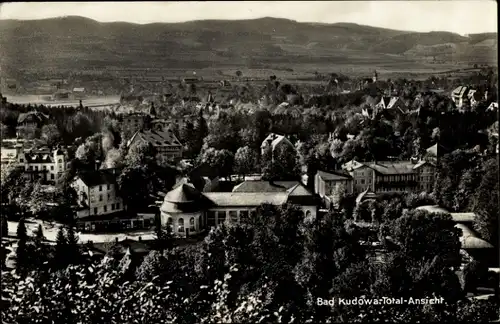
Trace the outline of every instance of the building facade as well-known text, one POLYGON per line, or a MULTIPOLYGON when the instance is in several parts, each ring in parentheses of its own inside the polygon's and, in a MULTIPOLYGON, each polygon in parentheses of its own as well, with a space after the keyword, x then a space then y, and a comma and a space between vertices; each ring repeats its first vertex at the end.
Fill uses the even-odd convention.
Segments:
POLYGON ((411 161, 399 161, 397 162, 387 161, 365 162, 351 161, 343 165, 342 168, 349 173, 354 182, 353 188, 355 192, 362 192, 368 190, 372 192, 379 193, 410 192, 432 191, 434 182, 435 170, 435 165, 431 162, 419 160, 411 161))
MULTIPOLYGON (((117 213, 125 210, 126 208, 122 198, 118 194, 117 178, 118 174, 116 169, 104 169, 80 174, 76 176, 71 185, 75 190, 77 194, 77 202, 79 207, 77 211, 77 218, 82 221, 85 221, 85 218, 91 216, 102 216, 117 213)), ((93 220, 100 220, 94 217, 93 220)))
POLYGON ((149 130, 145 130, 136 132, 128 142, 127 147, 129 148, 139 142, 143 142, 148 143, 154 147, 157 153, 157 158, 159 163, 162 163, 162 161, 174 161, 182 158, 182 145, 175 135, 172 131, 167 129, 166 131, 149 130))
POLYGON ((318 200, 300 184, 296 184, 287 189, 283 187, 279 191, 265 192, 248 192, 244 187, 248 188, 253 186, 244 186, 231 192, 206 192, 202 193, 188 183, 184 183, 167 193, 160 208, 162 225, 171 227, 174 234, 180 236, 186 236, 199 233, 223 223, 238 223, 250 217, 260 205, 267 203, 278 206, 290 203, 300 206, 305 218, 313 219, 317 216, 318 200))
POLYGON ((352 194, 354 191, 354 181, 352 177, 347 173, 318 171, 315 176, 314 181, 315 193, 319 195, 323 199, 328 206, 332 203, 335 205, 339 198, 338 194, 342 193, 348 194, 352 194))
POLYGON ((17 154, 17 165, 23 168, 25 176, 32 180, 40 179, 43 182, 55 184, 63 175, 67 169, 68 163, 65 153, 60 148, 52 151, 48 150, 34 150, 22 151, 17 154))

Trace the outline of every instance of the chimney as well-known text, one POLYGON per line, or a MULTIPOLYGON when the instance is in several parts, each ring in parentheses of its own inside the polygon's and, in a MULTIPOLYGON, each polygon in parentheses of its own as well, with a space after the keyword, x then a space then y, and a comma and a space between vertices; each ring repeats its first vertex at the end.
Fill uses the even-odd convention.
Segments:
POLYGON ((142 236, 139 236, 138 241, 141 242, 142 240, 142 236))
POLYGON ((116 237, 115 240, 116 243, 118 243, 118 237, 116 237))

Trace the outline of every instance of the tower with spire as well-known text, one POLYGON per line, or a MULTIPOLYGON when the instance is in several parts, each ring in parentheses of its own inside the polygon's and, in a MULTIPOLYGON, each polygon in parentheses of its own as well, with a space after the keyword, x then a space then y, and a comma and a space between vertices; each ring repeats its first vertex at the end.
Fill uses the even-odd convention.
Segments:
POLYGON ((372 80, 373 78, 373 82, 377 82, 378 78, 378 75, 376 70, 374 70, 373 76, 372 80))
POLYGON ((156 110, 154 105, 154 101, 153 103, 152 101, 149 109, 149 114, 151 118, 155 119, 156 117, 156 110))

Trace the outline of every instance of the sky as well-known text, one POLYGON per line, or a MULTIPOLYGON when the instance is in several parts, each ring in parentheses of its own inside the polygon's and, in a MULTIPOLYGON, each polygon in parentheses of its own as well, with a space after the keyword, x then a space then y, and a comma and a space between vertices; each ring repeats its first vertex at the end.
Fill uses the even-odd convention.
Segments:
POLYGON ((287 18, 301 22, 313 22, 326 23, 347 22, 393 29, 423 32, 436 31, 448 31, 463 35, 467 34, 487 32, 497 32, 497 5, 495 0, 436 0, 432 1, 268 1, 190 2, 55 2, 4 3, 0 7, 0 19, 40 19, 64 16, 83 16, 102 22, 123 21, 143 24, 157 22, 178 22, 211 19, 226 19, 231 20, 267 17, 287 18))

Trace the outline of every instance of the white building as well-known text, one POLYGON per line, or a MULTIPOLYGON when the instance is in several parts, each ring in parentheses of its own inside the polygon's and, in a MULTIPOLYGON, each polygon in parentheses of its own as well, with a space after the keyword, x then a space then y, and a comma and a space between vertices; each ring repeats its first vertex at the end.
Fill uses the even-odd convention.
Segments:
POLYGON ((22 151, 17 154, 17 162, 18 166, 23 167, 26 176, 33 180, 40 179, 45 182, 52 183, 56 183, 61 177, 67 169, 68 162, 64 152, 60 149, 56 149, 52 151, 48 150, 38 150, 22 151))
POLYGON ((99 223, 110 221, 103 216, 122 212, 126 207, 122 199, 118 194, 118 187, 116 181, 118 175, 116 169, 104 169, 80 174, 76 176, 71 185, 75 190, 77 194, 77 202, 79 207, 77 211, 77 217, 80 222, 86 222, 88 226, 95 226, 97 221, 99 223))
POLYGON ((434 181, 435 167, 431 162, 418 160, 410 161, 388 161, 360 162, 352 160, 342 166, 342 169, 348 172, 353 179, 354 183, 354 191, 361 192, 368 190, 378 193, 383 192, 403 192, 432 191, 434 181))
POLYGON ((301 184, 297 182, 284 182, 280 184, 270 184, 263 181, 247 181, 239 186, 235 187, 233 192, 206 192, 202 193, 188 183, 181 184, 167 194, 160 208, 162 225, 170 226, 174 234, 180 236, 185 236, 202 232, 207 229, 218 226, 223 223, 238 223, 250 217, 260 205, 267 203, 278 206, 290 203, 300 206, 305 219, 314 219, 317 215, 319 201, 301 184), (256 192, 258 186, 263 191, 256 192))

